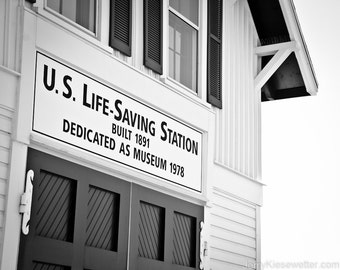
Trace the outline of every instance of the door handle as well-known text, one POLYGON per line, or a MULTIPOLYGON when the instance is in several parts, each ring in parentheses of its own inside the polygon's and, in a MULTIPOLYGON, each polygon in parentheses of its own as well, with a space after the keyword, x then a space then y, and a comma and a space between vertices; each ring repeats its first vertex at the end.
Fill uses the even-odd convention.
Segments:
POLYGON ((22 233, 26 236, 29 232, 29 224, 31 213, 32 196, 33 192, 33 184, 34 172, 33 170, 29 170, 26 175, 26 178, 25 191, 21 196, 19 211, 19 213, 22 213, 22 233))

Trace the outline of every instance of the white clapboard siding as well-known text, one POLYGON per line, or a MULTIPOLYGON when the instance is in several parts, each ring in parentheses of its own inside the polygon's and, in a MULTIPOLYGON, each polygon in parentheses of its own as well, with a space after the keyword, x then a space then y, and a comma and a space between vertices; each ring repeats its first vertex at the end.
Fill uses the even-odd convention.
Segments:
POLYGON ((255 215, 254 209, 250 208, 247 205, 241 204, 239 202, 232 200, 228 200, 226 204, 225 196, 224 195, 217 192, 215 192, 214 195, 214 205, 217 205, 227 209, 232 210, 236 212, 244 215, 251 218, 255 219, 256 213, 255 215))
POLYGON ((246 267, 255 268, 256 262, 257 247, 256 242, 256 206, 233 198, 219 191, 214 190, 213 195, 210 222, 210 237, 209 242, 211 270, 237 269, 241 269, 246 267))
POLYGON ((212 236, 210 240, 210 245, 214 247, 221 246, 223 246, 223 250, 232 253, 234 253, 237 248, 237 254, 254 259, 256 256, 256 249, 252 247, 247 246, 236 242, 232 242, 221 237, 214 237, 212 236))
POLYGON ((225 262, 215 260, 215 261, 211 263, 211 265, 210 269, 215 269, 232 270, 248 270, 255 269, 254 264, 250 262, 248 263, 246 269, 244 266, 240 266, 236 264, 228 263, 223 263, 225 262))
POLYGON ((10 149, 11 141, 11 135, 12 113, 4 108, 0 107, 0 252, 2 248, 3 231, 6 200, 7 185, 9 168, 10 149))
MULTIPOLYGON (((210 252, 213 254, 214 258, 214 260, 222 261, 226 261, 230 264, 232 264, 240 266, 245 268, 246 266, 251 264, 254 265, 256 260, 254 258, 242 255, 237 253, 233 253, 229 251, 222 249, 218 249, 212 246, 210 252)), ((223 270, 226 269, 224 266, 223 270)))
POLYGON ((215 205, 214 210, 214 216, 216 216, 218 218, 226 218, 226 216, 228 220, 236 221, 247 228, 254 228, 255 226, 255 218, 252 218, 239 213, 233 210, 230 210, 220 205, 215 205))
MULTIPOLYGON (((0 148, 0 163, 8 164, 9 156, 9 150, 8 148, 4 148, 2 145, 0 148)), ((0 189, 1 191, 1 187, 0 189)))
POLYGON ((20 43, 21 41, 19 36, 21 24, 20 15, 21 17, 20 6, 24 3, 20 0, 1 0, 0 5, 0 81, 5 82, 1 84, 0 91, 0 254, 2 254, 5 209, 7 197, 7 188, 9 173, 9 165, 11 153, 11 137, 16 93, 17 89, 18 78, 20 67, 20 56, 19 51, 21 47, 20 43))
POLYGON ((1 147, 6 148, 4 149, 8 149, 10 145, 10 138, 9 134, 1 130, 3 129, 0 127, 0 143, 1 147))
MULTIPOLYGON (((0 179, 6 181, 7 179, 8 169, 8 165, 3 163, 0 163, 0 179)), ((0 204, 0 212, 2 207, 1 206, 1 201, 0 204)), ((4 195, 6 194, 1 194, 4 195)))
POLYGON ((211 219, 214 224, 218 224, 221 228, 228 228, 228 230, 241 234, 246 236, 255 238, 255 233, 256 235, 255 229, 247 225, 241 223, 238 219, 234 220, 232 220, 230 216, 229 217, 227 211, 224 216, 225 217, 214 214, 212 214, 211 219))
POLYGON ((256 240, 255 238, 244 235, 237 232, 231 231, 225 228, 220 227, 216 225, 212 225, 211 227, 210 236, 212 237, 216 237, 232 243, 235 243, 256 249, 256 240))
POLYGON ((243 0, 233 1, 229 0, 224 2, 225 20, 223 26, 223 73, 224 75, 222 84, 223 90, 223 110, 216 110, 217 143, 216 144, 216 161, 221 164, 253 179, 258 179, 260 174, 260 144, 260 120, 260 100, 259 96, 254 89, 254 79, 257 69, 257 59, 254 53, 258 38, 252 19, 247 1, 243 0))

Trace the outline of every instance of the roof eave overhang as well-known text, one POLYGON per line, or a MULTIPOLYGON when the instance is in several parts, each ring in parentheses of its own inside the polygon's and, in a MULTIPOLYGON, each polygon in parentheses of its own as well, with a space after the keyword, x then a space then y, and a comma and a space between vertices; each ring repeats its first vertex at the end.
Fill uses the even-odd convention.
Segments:
POLYGON ((307 92, 311 95, 316 95, 318 88, 318 84, 312 62, 302 33, 299 21, 297 15, 293 0, 279 0, 283 15, 290 35, 290 39, 296 42, 297 50, 295 50, 295 54, 300 68, 307 92))
POLYGON ((313 67, 297 16, 293 0, 247 0, 252 16, 255 28, 259 39, 258 46, 255 50, 255 54, 260 58, 260 66, 261 68, 255 78, 254 84, 255 90, 261 90, 261 100, 266 101, 306 96, 315 95, 318 90, 318 85, 313 67))

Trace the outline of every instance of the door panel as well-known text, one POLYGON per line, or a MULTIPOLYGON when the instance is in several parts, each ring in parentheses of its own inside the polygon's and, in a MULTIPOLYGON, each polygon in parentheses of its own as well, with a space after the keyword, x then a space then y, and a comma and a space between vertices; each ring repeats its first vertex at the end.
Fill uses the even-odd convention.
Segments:
POLYGON ((28 236, 21 234, 18 269, 57 269, 87 269, 91 270, 100 269, 126 269, 129 215, 130 184, 115 178, 58 158, 30 149, 28 155, 27 170, 33 169, 35 176, 33 182, 33 192, 30 228, 28 236))
POLYGON ((119 194, 112 192, 104 190, 100 188, 94 186, 90 186, 89 189, 88 212, 87 217, 86 240, 86 246, 93 247, 113 251, 117 251, 118 231, 119 202, 119 194))
POLYGON ((69 270, 72 268, 68 267, 62 266, 50 264, 44 263, 34 262, 33 266, 33 270, 69 270))
POLYGON ((196 232, 196 218, 178 212, 174 212, 174 216, 173 225, 174 223, 173 232, 173 256, 172 263, 178 265, 190 267, 195 267, 195 258, 196 236, 195 238, 196 232))
POLYGON ((171 269, 199 269, 199 223, 203 218, 203 207, 179 199, 141 186, 124 181, 38 151, 30 149, 28 153, 27 170, 32 169, 35 174, 33 182, 33 193, 29 235, 21 234, 18 266, 18 270, 92 270, 127 269, 127 260, 129 252, 129 269, 134 270, 171 269))
POLYGON ((164 235, 165 209, 161 207, 154 205, 141 201, 140 204, 139 218, 140 218, 139 224, 138 247, 138 253, 139 257, 147 258, 155 260, 163 260, 164 256, 164 235))
POLYGON ((132 186, 131 219, 130 266, 130 270, 175 269, 198 269, 199 265, 199 222, 203 220, 203 207, 189 203, 180 199, 133 184, 132 186))
POLYGON ((36 235, 47 238, 63 241, 72 242, 73 238, 74 219, 75 209, 76 181, 54 174, 42 170, 40 173, 40 179, 35 186, 37 187, 37 200, 35 200, 36 205, 36 218, 35 229, 36 235))

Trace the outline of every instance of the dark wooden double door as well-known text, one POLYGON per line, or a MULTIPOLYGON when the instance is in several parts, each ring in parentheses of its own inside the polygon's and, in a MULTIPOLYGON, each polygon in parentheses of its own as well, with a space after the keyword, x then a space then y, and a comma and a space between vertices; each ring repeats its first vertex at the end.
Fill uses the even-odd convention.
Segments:
POLYGON ((29 231, 28 235, 21 234, 18 270, 79 270, 132 269, 199 269, 199 223, 203 218, 203 208, 176 198, 133 184, 49 155, 32 149, 28 153, 27 170, 34 170, 32 207, 29 231))

